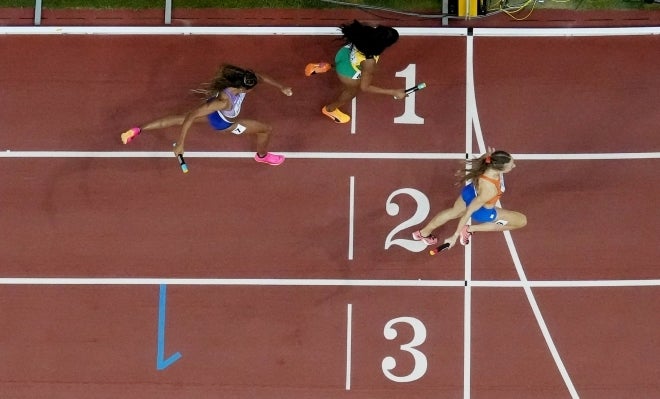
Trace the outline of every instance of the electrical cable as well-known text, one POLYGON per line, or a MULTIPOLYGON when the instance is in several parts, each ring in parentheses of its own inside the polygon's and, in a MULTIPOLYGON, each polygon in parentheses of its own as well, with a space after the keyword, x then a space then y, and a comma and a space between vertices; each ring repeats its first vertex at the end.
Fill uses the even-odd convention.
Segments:
POLYGON ((382 11, 402 15, 423 18, 435 19, 440 18, 451 17, 451 15, 445 14, 424 14, 420 13, 403 11, 379 6, 375 6, 363 4, 356 4, 342 1, 338 0, 319 0, 322 2, 345 6, 353 7, 367 10, 371 10, 382 11))
MULTIPOLYGON (((447 14, 425 14, 421 13, 404 11, 385 7, 362 4, 356 4, 339 0, 320 0, 321 2, 344 6, 352 7, 361 9, 371 14, 382 18, 386 18, 375 13, 374 11, 381 11, 389 13, 426 19, 438 19, 442 18, 455 19, 465 19, 463 17, 447 14)), ((539 0, 526 0, 522 3, 517 5, 509 5, 507 0, 499 0, 493 8, 487 8, 488 14, 472 17, 472 19, 477 19, 486 17, 503 12, 515 20, 522 21, 529 17, 535 9, 539 0), (521 18, 515 15, 529 6, 531 3, 531 8, 527 14, 521 18)), ((572 0, 552 0, 553 2, 562 3, 569 2, 572 0)))

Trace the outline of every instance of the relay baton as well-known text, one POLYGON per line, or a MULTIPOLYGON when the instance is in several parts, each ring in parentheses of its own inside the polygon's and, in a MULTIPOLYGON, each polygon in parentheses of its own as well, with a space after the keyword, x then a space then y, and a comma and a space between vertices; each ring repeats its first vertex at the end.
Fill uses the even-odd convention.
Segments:
POLYGON ((184 158, 182 154, 177 154, 177 157, 181 168, 183 173, 188 173, 188 168, 184 158))
POLYGON ((415 86, 407 89, 405 90, 405 94, 408 95, 422 89, 426 88, 426 83, 420 83, 415 86))
MULTIPOLYGON (((182 171, 184 173, 188 173, 188 168, 184 158, 182 154, 176 154, 178 160, 182 171)), ((174 144, 173 142, 173 147, 177 146, 176 145, 176 141, 174 144)))
POLYGON ((443 243, 443 244, 429 251, 429 253, 431 256, 435 255, 440 252, 448 249, 450 245, 449 243, 443 243))

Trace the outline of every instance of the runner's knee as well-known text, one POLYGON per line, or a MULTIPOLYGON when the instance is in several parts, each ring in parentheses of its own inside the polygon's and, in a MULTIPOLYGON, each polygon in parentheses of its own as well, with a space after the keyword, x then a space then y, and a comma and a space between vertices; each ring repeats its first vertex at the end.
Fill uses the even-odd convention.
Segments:
POLYGON ((254 125, 255 133, 267 134, 270 134, 272 131, 273 130, 271 125, 259 122, 255 127, 254 125))
POLYGON ((272 131, 273 130, 271 125, 259 122, 257 123, 246 123, 246 128, 245 128, 248 133, 256 135, 264 135, 269 136, 272 131))
POLYGON ((272 127, 269 125, 265 124, 261 124, 259 127, 259 129, 256 133, 259 135, 268 136, 272 133, 272 127))

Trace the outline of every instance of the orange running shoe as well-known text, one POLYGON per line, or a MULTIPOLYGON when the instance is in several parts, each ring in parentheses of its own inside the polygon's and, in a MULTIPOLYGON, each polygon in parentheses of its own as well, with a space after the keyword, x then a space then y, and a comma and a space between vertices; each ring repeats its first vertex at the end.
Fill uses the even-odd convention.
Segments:
POLYGON ((331 112, 327 111, 326 107, 322 107, 322 113, 327 116, 335 122, 338 123, 347 123, 351 120, 350 116, 344 113, 338 109, 338 108, 331 112))
POLYGON ((305 75, 308 76, 315 74, 325 73, 331 69, 331 65, 330 64, 325 62, 320 62, 322 63, 312 63, 308 64, 305 68, 305 75))

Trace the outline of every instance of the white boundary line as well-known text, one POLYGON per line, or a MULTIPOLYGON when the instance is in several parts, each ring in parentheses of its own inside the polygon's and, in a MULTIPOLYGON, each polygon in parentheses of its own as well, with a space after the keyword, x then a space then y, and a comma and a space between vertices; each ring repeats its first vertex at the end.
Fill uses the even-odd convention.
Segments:
MULTIPOLYGON (((292 35, 339 35, 338 27, 254 27, 244 26, 222 27, 185 27, 161 26, 1 26, 0 34, 11 35, 155 35, 238 35, 261 36, 292 35)), ((473 28, 474 37, 555 37, 574 36, 578 37, 591 36, 619 36, 642 35, 660 35, 660 27, 626 27, 624 28, 473 28)), ((401 36, 467 36, 468 28, 431 28, 395 27, 401 36)))
POLYGON ((521 281, 491 280, 487 281, 472 281, 468 283, 474 287, 505 288, 522 288, 526 286, 534 288, 600 288, 623 287, 651 287, 660 286, 660 279, 643 279, 641 280, 553 280, 527 281, 524 283, 521 281))
POLYGON ((572 398, 579 399, 579 396, 569 375, 553 340, 543 316, 531 288, 527 283, 527 278, 513 241, 510 231, 504 231, 504 236, 515 266, 516 270, 523 285, 523 288, 529 302, 534 315, 541 330, 543 336, 559 371, 572 398))
MULTIPOLYGON (((226 35, 239 36, 267 36, 290 35, 307 36, 340 35, 339 27, 257 27, 243 26, 221 27, 186 27, 164 26, 37 26, 0 26, 0 34, 11 35, 214 35, 221 36, 226 35)), ((400 36, 467 36, 467 28, 429 28, 397 27, 400 36)))
POLYGON ((348 260, 353 260, 354 254, 354 218, 355 210, 354 206, 355 198, 355 177, 351 176, 349 180, 349 220, 348 243, 348 260))
MULTIPOLYGON (((254 279, 234 278, 153 278, 133 277, 129 278, 107 277, 2 277, 0 281, 0 285, 109 285, 146 286, 166 284, 171 285, 204 286, 281 286, 314 287, 322 286, 335 287, 345 286, 358 287, 448 287, 465 288, 466 280, 395 280, 341 279, 289 279, 267 278, 254 279)), ((644 279, 638 280, 570 280, 510 281, 505 280, 487 281, 476 280, 467 282, 468 286, 483 288, 572 288, 627 287, 660 287, 660 279, 644 279)))
MULTIPOLYGON (((474 105, 469 99, 474 96, 474 79, 473 62, 474 40, 473 36, 468 35, 466 39, 466 100, 466 137, 465 158, 469 159, 470 155, 473 151, 473 126, 476 110, 476 102, 474 105)), ((464 320, 463 357, 464 361, 463 370, 463 399, 470 399, 471 395, 471 325, 472 321, 471 310, 471 286, 466 283, 464 290, 464 320)), ((471 245, 464 246, 464 278, 467 283, 472 280, 471 271, 472 260, 471 255, 471 245)))
POLYGON ((348 303, 347 306, 347 313, 346 336, 346 375, 345 390, 351 390, 351 381, 352 359, 352 304, 348 303))
POLYGON ((638 159, 660 159, 660 152, 646 152, 644 153, 597 153, 587 154, 583 153, 550 154, 514 154, 517 160, 558 160, 562 161, 567 160, 615 160, 638 159))
MULTIPOLYGON (((143 151, 4 151, 0 151, 0 158, 171 158, 174 154, 170 151, 163 152, 143 151)), ((453 160, 465 158, 463 153, 385 153, 345 152, 279 152, 289 158, 308 159, 425 159, 436 160, 440 159, 453 160)), ((202 152, 186 151, 186 158, 254 158, 254 152, 202 152)))
POLYGON ((521 28, 475 28, 473 32, 475 36, 486 37, 552 37, 573 36, 577 37, 596 36, 619 36, 642 35, 656 35, 660 34, 660 27, 623 27, 621 28, 521 28))
POLYGON ((464 300, 464 338, 463 347, 464 357, 464 373, 463 384, 464 382, 463 395, 464 399, 469 399, 471 394, 471 318, 471 299, 472 285, 467 283, 471 281, 471 250, 470 246, 465 246, 465 277, 464 300))
MULTIPOLYGON (((280 152, 288 158, 301 159, 385 159, 408 160, 465 160, 466 153, 434 153, 428 152, 416 153, 364 152, 280 152)), ((173 157, 173 153, 169 151, 165 152, 159 151, 5 151, 0 151, 0 158, 169 158, 173 157)), ((559 161, 574 160, 617 160, 640 159, 660 159, 660 152, 636 152, 634 153, 566 153, 544 154, 513 154, 517 160, 559 161)), ((185 158, 254 158, 254 152, 228 152, 188 151, 185 158)), ((472 140, 466 140, 466 146, 471 144, 472 140)), ((472 157, 480 154, 467 154, 472 157)), ((482 138, 477 144, 482 145, 482 138)))
POLYGON ((350 132, 353 136, 354 135, 356 134, 357 124, 357 96, 352 98, 351 103, 351 113, 350 128, 350 132))
POLYGON ((0 278, 0 285, 158 285, 162 284, 173 285, 246 286, 302 286, 306 287, 317 286, 329 286, 333 287, 342 286, 385 287, 464 287, 465 283, 463 280, 372 280, 360 279, 356 280, 338 279, 285 279, 269 278, 249 279, 235 278, 237 279, 215 278, 103 278, 63 278, 59 277, 53 278, 0 278))

